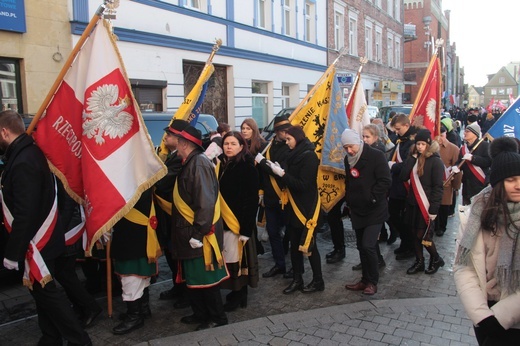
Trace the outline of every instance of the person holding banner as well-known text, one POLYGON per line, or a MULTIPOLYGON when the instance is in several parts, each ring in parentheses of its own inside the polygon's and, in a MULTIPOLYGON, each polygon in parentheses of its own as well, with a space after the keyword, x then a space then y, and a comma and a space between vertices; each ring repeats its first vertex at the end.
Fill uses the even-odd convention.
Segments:
POLYGON ((223 253, 230 278, 221 284, 221 289, 232 289, 231 293, 226 296, 225 311, 234 311, 238 306, 247 308, 248 286, 254 288, 258 286, 258 261, 255 241, 251 241, 256 225, 256 215, 258 204, 259 177, 252 158, 248 151, 246 141, 238 131, 230 131, 223 136, 223 154, 219 157, 220 161, 217 165, 217 175, 219 180, 221 212, 224 226, 224 246, 223 253))
POLYGON ((436 141, 432 141, 430 131, 426 129, 420 129, 415 136, 415 145, 411 148, 410 155, 407 159, 400 174, 402 181, 410 181, 410 190, 407 198, 406 217, 415 237, 414 243, 416 262, 407 270, 407 274, 414 274, 423 271, 427 274, 435 274, 445 263, 437 252, 433 239, 434 222, 437 216, 442 199, 443 189, 444 165, 439 155, 439 146, 436 141), (430 255, 429 266, 425 270, 425 262, 423 252, 423 244, 430 255))
POLYGON ((69 344, 82 345, 92 345, 91 341, 71 307, 63 292, 58 289, 53 279, 55 275, 55 261, 65 250, 65 238, 57 207, 57 186, 46 159, 42 151, 34 142, 33 138, 26 134, 23 120, 17 112, 10 110, 0 112, 0 151, 4 153, 3 160, 6 165, 1 177, 1 198, 5 225, 9 234, 3 260, 4 267, 9 270, 20 270, 20 262, 25 261, 24 285, 28 287, 35 301, 38 315, 38 324, 43 335, 38 342, 42 345, 61 345, 64 338, 69 344))
POLYGON ((315 233, 320 210, 320 201, 318 193, 317 180, 319 162, 314 146, 305 135, 303 129, 298 126, 292 126, 287 129, 286 142, 290 150, 286 160, 281 167, 278 162, 269 161, 268 163, 274 174, 280 177, 286 188, 286 196, 281 202, 288 201, 286 206, 288 222, 287 226, 290 238, 290 250, 293 269, 293 280, 289 286, 283 290, 283 294, 291 294, 297 291, 308 293, 323 291, 325 287, 322 275, 321 260, 315 237, 315 233), (313 279, 308 285, 304 287, 303 274, 304 267, 303 262, 303 255, 308 257, 313 274, 313 279))
POLYGON ((223 229, 220 206, 218 181, 213 163, 204 154, 201 131, 190 125, 176 135, 179 139, 177 147, 178 154, 183 160, 182 168, 176 179, 173 192, 172 231, 172 257, 181 261, 180 272, 178 276, 186 282, 190 303, 194 314, 180 318, 182 324, 198 324, 197 330, 211 328, 227 324, 228 320, 225 313, 220 292, 220 283, 229 277, 221 251, 223 243, 223 229))
POLYGON ((458 166, 452 166, 452 172, 456 174, 462 170, 463 174, 462 179, 462 201, 463 205, 467 205, 471 204, 471 198, 480 192, 488 183, 488 174, 491 163, 491 159, 489 155, 489 143, 485 141, 480 141, 481 133, 481 127, 475 122, 467 125, 464 131, 464 144, 460 151, 458 163, 459 165, 464 159, 464 163, 459 170, 458 166))
POLYGON ((354 284, 347 284, 344 288, 354 291, 361 291, 366 295, 374 295, 377 291, 377 286, 379 279, 379 250, 378 239, 383 224, 388 218, 388 209, 387 194, 391 184, 391 177, 386 158, 383 151, 374 148, 362 141, 360 136, 355 130, 345 129, 341 136, 341 142, 347 154, 344 160, 345 167, 346 199, 347 205, 350 209, 351 221, 356 234, 356 243, 361 262, 362 279, 354 284))
POLYGON ((474 324, 475 335, 479 345, 517 345, 520 338, 520 282, 518 278, 520 265, 520 244, 518 240, 520 233, 520 157, 517 143, 512 137, 498 137, 490 144, 490 154, 493 159, 489 175, 490 185, 473 197, 467 221, 462 227, 457 242, 457 249, 454 266, 454 277, 458 294, 467 315, 474 324))

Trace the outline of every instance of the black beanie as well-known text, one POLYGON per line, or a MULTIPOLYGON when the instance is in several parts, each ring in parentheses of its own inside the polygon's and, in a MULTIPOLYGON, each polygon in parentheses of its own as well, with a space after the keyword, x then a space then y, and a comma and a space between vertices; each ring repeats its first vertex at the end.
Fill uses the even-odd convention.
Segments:
POLYGON ((490 183, 492 187, 507 178, 514 176, 520 176, 520 155, 518 152, 518 145, 514 138, 507 137, 500 137, 492 141, 489 152, 492 159, 492 163, 490 173, 490 183))
POLYGON ((306 138, 305 134, 303 130, 300 126, 291 126, 291 127, 287 129, 287 134, 288 134, 295 138, 296 142, 296 144, 298 144, 306 138))
POLYGON ((431 132, 427 129, 420 129, 415 136, 415 142, 421 141, 425 142, 430 145, 431 143, 431 132))

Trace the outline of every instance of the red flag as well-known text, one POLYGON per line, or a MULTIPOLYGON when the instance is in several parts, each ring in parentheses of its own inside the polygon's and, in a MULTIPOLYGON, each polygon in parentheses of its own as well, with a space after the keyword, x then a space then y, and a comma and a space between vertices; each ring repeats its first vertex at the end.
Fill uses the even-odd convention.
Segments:
POLYGON ((352 89, 351 94, 348 100, 346 107, 347 116, 349 121, 349 128, 355 130, 362 137, 363 131, 363 127, 370 123, 370 118, 367 107, 367 103, 361 81, 361 75, 358 76, 360 77, 356 79, 355 85, 352 89))
POLYGON ((61 179, 69 194, 85 207, 87 238, 87 249, 131 209, 139 198, 142 192, 149 188, 166 173, 166 168, 156 155, 136 102, 133 96, 115 41, 104 22, 98 22, 68 71, 38 124, 37 130, 34 134, 35 140, 46 156, 54 173, 61 179))
POLYGON ((440 60, 437 55, 434 55, 431 60, 423 80, 409 117, 412 124, 418 126, 423 126, 432 132, 432 137, 437 137, 440 133, 440 107, 441 109, 442 80, 440 60))
POLYGON ((495 102, 494 97, 492 97, 489 104, 488 103, 487 111, 491 113, 493 111, 493 107, 495 102))

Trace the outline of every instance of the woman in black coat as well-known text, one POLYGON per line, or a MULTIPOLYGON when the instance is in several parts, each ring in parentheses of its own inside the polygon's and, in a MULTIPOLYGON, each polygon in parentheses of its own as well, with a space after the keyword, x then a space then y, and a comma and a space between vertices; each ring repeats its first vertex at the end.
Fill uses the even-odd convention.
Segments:
POLYGON ((373 148, 362 141, 358 133, 354 130, 346 129, 343 133, 341 138, 342 144, 347 154, 344 161, 346 172, 346 203, 350 209, 351 221, 356 233, 356 241, 362 265, 362 277, 360 281, 354 284, 346 285, 346 289, 357 291, 363 291, 363 294, 372 295, 376 293, 379 276, 377 248, 379 235, 382 225, 388 218, 388 211, 387 194, 391 184, 391 177, 386 158, 383 152, 373 148))
POLYGON ((321 261, 315 238, 315 232, 316 222, 319 215, 320 203, 317 185, 317 177, 319 162, 314 146, 306 137, 300 126, 293 126, 287 129, 286 142, 290 149, 289 153, 282 167, 276 163, 269 163, 273 173, 280 177, 287 190, 289 201, 285 208, 288 219, 287 226, 289 234, 291 259, 294 275, 292 283, 282 292, 285 294, 290 294, 299 290, 308 293, 324 290, 324 283, 321 268, 321 261), (304 287, 303 278, 303 254, 308 257, 313 274, 313 279, 310 284, 304 287))
POLYGON ((259 181, 258 172, 248 150, 246 141, 240 133, 235 131, 230 131, 223 136, 223 155, 217 169, 219 182, 221 211, 224 223, 224 249, 223 253, 230 276, 230 278, 221 284, 221 288, 233 290, 227 295, 224 309, 228 311, 235 310, 238 306, 247 307, 247 286, 257 287, 258 281, 258 266, 256 244, 252 238, 255 234, 259 181))
POLYGON ((432 238, 434 227, 429 225, 435 221, 442 199, 444 173, 445 167, 439 155, 439 146, 436 141, 432 141, 430 130, 424 129, 417 132, 415 139, 415 143, 400 174, 400 178, 404 181, 410 180, 410 189, 407 199, 407 219, 415 236, 414 243, 416 262, 407 270, 407 274, 413 274, 423 271, 427 274, 435 274, 440 267, 444 266, 444 261, 438 254, 432 238), (430 256, 429 267, 425 271, 425 265, 423 251, 424 244, 430 256))

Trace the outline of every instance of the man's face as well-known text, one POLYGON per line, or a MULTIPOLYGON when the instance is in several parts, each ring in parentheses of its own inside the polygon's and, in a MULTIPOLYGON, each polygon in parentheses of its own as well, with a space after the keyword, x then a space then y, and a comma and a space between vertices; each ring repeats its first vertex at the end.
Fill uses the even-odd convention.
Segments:
POLYGON ((6 151, 10 143, 5 139, 9 138, 5 136, 8 136, 7 129, 3 128, 0 131, 0 150, 3 154, 6 151))
POLYGON ((172 133, 168 132, 166 132, 166 135, 163 140, 166 147, 171 151, 173 151, 177 149, 178 142, 178 138, 173 135, 172 133))
POLYGON ((409 129, 410 125, 408 124, 404 124, 396 123, 394 126, 394 131, 400 136, 402 136, 406 134, 406 133, 409 129))
POLYGON ((191 152, 190 147, 187 141, 183 139, 178 139, 177 149, 177 153, 181 158, 186 159, 190 153, 191 152))
POLYGON ((360 146, 359 144, 348 144, 344 146, 343 147, 345 151, 346 151, 349 156, 354 156, 359 152, 360 146))
POLYGON ((286 135, 288 133, 284 130, 279 130, 275 132, 276 136, 276 140, 279 141, 285 141, 286 139, 286 135))
POLYGON ((472 143, 477 139, 477 136, 471 131, 467 129, 465 129, 464 134, 464 140, 469 143, 471 144, 472 143))

